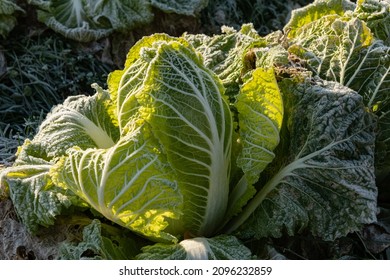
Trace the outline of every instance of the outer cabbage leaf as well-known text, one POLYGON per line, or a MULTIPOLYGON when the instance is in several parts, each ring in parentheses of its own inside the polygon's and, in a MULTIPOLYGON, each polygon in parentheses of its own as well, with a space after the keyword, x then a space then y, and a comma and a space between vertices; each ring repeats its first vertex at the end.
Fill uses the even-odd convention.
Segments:
POLYGON ((110 110, 110 101, 108 93, 97 87, 98 92, 93 96, 72 96, 65 100, 63 104, 54 107, 41 124, 38 132, 32 140, 27 140, 17 153, 17 158, 13 166, 2 171, 2 181, 5 182, 2 188, 7 189, 18 213, 25 225, 32 231, 38 230, 38 225, 47 226, 53 224, 55 217, 71 205, 79 205, 83 204, 73 192, 65 190, 52 182, 50 170, 59 157, 65 155, 67 150, 74 146, 85 149, 98 147, 105 148, 113 146, 117 140, 119 132, 112 120, 110 110))
POLYGON ((200 11, 207 6, 209 1, 207 0, 151 0, 151 5, 167 13, 173 12, 174 13, 191 16, 195 16, 199 15, 200 11))
POLYGON ((319 81, 312 83, 299 84, 294 88, 291 83, 285 83, 282 90, 285 96, 289 138, 283 138, 289 144, 283 143, 289 148, 280 150, 276 166, 281 166, 278 172, 269 171, 270 176, 238 217, 233 220, 226 228, 228 233, 242 224, 236 233, 243 238, 254 237, 258 238, 270 236, 280 237, 284 231, 290 235, 307 230, 325 240, 332 240, 359 229, 363 223, 370 223, 376 220, 376 206, 377 192, 374 173, 374 122, 371 114, 367 112, 360 96, 351 90, 336 83, 319 81))
POLYGON ((211 37, 202 34, 198 35, 185 34, 184 38, 189 41, 202 56, 204 59, 205 66, 218 75, 226 89, 226 95, 233 97, 238 93, 239 89, 240 79, 243 74, 255 68, 255 59, 247 58, 244 56, 253 48, 266 46, 265 40, 261 38, 251 24, 244 24, 239 31, 226 27, 222 27, 222 34, 211 37))
POLYGON ((223 98, 223 88, 218 78, 204 66, 200 58, 192 49, 178 42, 173 41, 169 43, 162 43, 155 49, 148 50, 150 56, 154 55, 151 61, 143 90, 135 95, 140 105, 139 111, 141 118, 150 124, 152 133, 162 145, 168 161, 175 172, 180 190, 183 194, 184 201, 183 208, 183 225, 186 230, 197 236, 206 236, 213 233, 221 223, 228 205, 230 159, 231 153, 232 129, 231 116, 228 106, 223 98))
POLYGON ((80 204, 76 196, 72 193, 59 188, 53 184, 48 172, 54 163, 49 161, 44 148, 38 143, 32 143, 27 139, 23 146, 19 148, 14 166, 2 170, 0 177, 0 184, 6 187, 18 215, 27 229, 31 232, 37 231, 40 225, 45 226, 53 225, 56 217, 73 204, 80 204))
POLYGON ((354 12, 354 16, 366 22, 371 31, 374 33, 375 37, 379 39, 384 41, 389 47, 390 43, 390 1, 386 0, 357 0, 357 6, 354 12))
POLYGON ((221 235, 211 238, 206 238, 200 237, 184 240, 177 244, 170 245, 164 244, 156 244, 142 248, 143 253, 139 254, 136 258, 142 260, 221 260, 248 260, 252 259, 251 251, 241 243, 238 239, 233 236, 221 235))
POLYGON ((292 10, 291 19, 284 28, 284 30, 290 38, 294 38, 301 33, 300 28, 306 25, 316 21, 320 19, 325 16, 333 15, 337 15, 342 16, 348 11, 353 11, 357 5, 348 0, 316 0, 311 4, 307 5, 299 9, 292 10))
POLYGON ((178 219, 181 213, 182 197, 175 182, 173 171, 167 163, 165 158, 158 149, 158 143, 153 142, 141 125, 137 130, 123 137, 112 147, 108 149, 89 149, 83 150, 77 147, 68 150, 67 155, 49 171, 56 185, 71 190, 108 219, 152 239, 162 241, 175 241, 176 237, 163 231, 168 225, 167 219, 178 219))
POLYGON ((379 180, 390 172, 390 146, 387 141, 390 137, 388 116, 390 107, 390 47, 384 45, 382 41, 375 40, 372 33, 364 22, 358 19, 347 20, 337 17, 328 16, 316 21, 301 28, 299 36, 293 39, 294 44, 289 50, 307 61, 308 67, 316 74, 324 79, 338 82, 358 92, 364 98, 364 102, 379 118, 377 137, 376 160, 376 174, 379 180))
POLYGON ((73 245, 65 242, 60 245, 59 252, 59 259, 66 260, 80 260, 84 259, 90 260, 94 259, 107 260, 121 260, 133 258, 137 251, 137 247, 134 240, 127 238, 125 239, 114 236, 108 236, 103 235, 101 222, 99 220, 95 219, 83 229, 83 241, 76 245, 73 245))
POLYGON ((85 9, 85 2, 82 0, 49 0, 45 1, 39 0, 30 0, 30 2, 38 7, 38 20, 46 24, 50 28, 64 36, 71 39, 83 42, 93 41, 109 35, 113 30, 109 25, 101 26, 90 19, 87 15, 85 9))
POLYGON ((47 154, 50 158, 57 157, 64 155, 67 149, 72 147, 77 146, 83 149, 90 148, 108 148, 114 145, 120 135, 113 119, 111 100, 107 92, 95 85, 98 92, 92 96, 72 96, 67 98, 63 104, 58 105, 48 114, 46 118, 41 124, 38 132, 33 141, 41 144, 45 149, 47 154))
POLYGON ((376 151, 375 160, 377 181, 381 180, 390 173, 390 47, 383 45, 382 41, 376 41, 360 54, 359 66, 349 74, 349 79, 347 84, 350 88, 354 89, 363 96, 364 102, 378 117, 378 128, 376 132, 376 151))
POLYGON ((372 45, 374 39, 371 32, 363 21, 356 19, 345 20, 336 15, 334 16, 326 16, 316 21, 302 27, 299 31, 299 35, 292 39, 293 44, 290 48, 289 51, 294 53, 300 57, 306 59, 309 65, 311 70, 322 78, 328 80, 336 81, 344 85, 350 86, 350 79, 355 77, 354 73, 360 69, 359 62, 362 58, 364 59, 363 53, 368 46, 372 45))
POLYGON ((104 26, 105 23, 109 24, 114 30, 121 31, 126 31, 131 30, 141 25, 150 23, 153 19, 153 14, 148 2, 135 0, 112 0, 108 1, 100 0, 87 0, 85 8, 89 18, 93 19, 93 22, 100 24, 104 26))

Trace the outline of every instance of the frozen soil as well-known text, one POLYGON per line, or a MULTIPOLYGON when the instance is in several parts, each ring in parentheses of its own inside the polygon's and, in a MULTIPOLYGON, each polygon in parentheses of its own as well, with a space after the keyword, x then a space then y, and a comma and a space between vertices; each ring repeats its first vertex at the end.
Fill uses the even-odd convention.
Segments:
POLYGON ((37 235, 31 235, 26 229, 23 224, 20 223, 14 210, 10 199, 7 199, 0 201, 0 259, 7 260, 19 260, 48 259, 56 259, 58 252, 58 244, 67 239, 66 232, 66 225, 56 225, 49 229, 44 229, 37 235))

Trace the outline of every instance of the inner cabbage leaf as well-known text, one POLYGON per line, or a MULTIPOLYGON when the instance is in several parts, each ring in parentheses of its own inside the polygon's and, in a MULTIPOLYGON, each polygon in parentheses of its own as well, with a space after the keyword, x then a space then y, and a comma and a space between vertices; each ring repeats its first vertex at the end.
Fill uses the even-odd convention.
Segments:
POLYGON ((143 90, 135 95, 140 105, 139 111, 141 118, 150 124, 152 132, 161 144, 168 160, 175 172, 179 188, 183 194, 184 202, 183 206, 184 218, 183 225, 186 230, 197 236, 212 234, 221 223, 228 205, 230 161, 232 134, 232 127, 231 114, 228 106, 223 97, 223 88, 218 77, 204 66, 200 57, 190 48, 178 42, 174 41, 167 43, 162 43, 155 49, 149 49, 150 55, 155 54, 151 61, 143 90))
POLYGON ((233 149, 238 151, 235 156, 237 168, 233 169, 231 184, 234 184, 229 197, 229 211, 226 215, 229 217, 241 211, 241 209, 256 192, 253 186, 259 179, 261 173, 275 158, 274 150, 279 144, 284 112, 282 96, 275 77, 273 69, 266 70, 261 68, 258 68, 251 73, 251 77, 244 83, 236 97, 236 101, 233 106, 238 113, 237 116, 238 120, 236 129, 238 137, 235 143, 233 149), (240 177, 237 183, 234 177, 240 177))

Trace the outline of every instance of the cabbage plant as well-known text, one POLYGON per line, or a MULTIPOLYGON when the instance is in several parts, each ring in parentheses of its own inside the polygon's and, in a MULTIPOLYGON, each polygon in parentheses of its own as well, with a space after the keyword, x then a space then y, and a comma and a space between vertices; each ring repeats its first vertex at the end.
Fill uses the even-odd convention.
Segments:
POLYGON ((182 15, 197 16, 203 8, 207 6, 209 0, 194 0, 190 1, 174 0, 154 0, 150 1, 128 0, 114 0, 110 1, 96 0, 27 0, 30 4, 34 5, 37 9, 38 20, 42 22, 55 31, 67 38, 82 42, 90 42, 107 36, 115 31, 126 33, 148 23, 152 22, 154 15, 151 8, 156 8, 167 13, 176 13, 182 15))
MULTIPOLYGON (((73 96, 54 108, 42 123, 37 134, 19 148, 15 165, 2 171, 2 193, 10 196, 22 221, 33 233, 41 226, 51 226, 58 216, 92 208, 101 221, 109 220, 150 241, 135 257, 139 259, 249 259, 257 257, 243 242, 249 240, 308 233, 325 240, 334 240, 361 229, 362 225, 376 221, 377 195, 374 160, 377 125, 377 119, 359 90, 339 80, 325 77, 307 59, 307 69, 302 58, 298 67, 294 52, 301 47, 293 37, 288 46, 279 44, 282 39, 278 31, 262 39, 249 23, 237 31, 225 27, 223 34, 212 36, 186 34, 178 38, 159 33, 143 38, 130 49, 124 68, 109 74, 107 90, 94 83, 96 93, 92 96, 73 96)), ((95 248, 88 233, 99 235, 99 221, 85 228, 85 239, 80 246, 95 248)), ((96 238, 105 258, 117 255, 109 252, 114 247, 101 238, 96 238)), ((369 49, 373 41, 359 35, 359 50, 369 49)), ((70 248, 63 250, 68 258, 82 256, 80 249, 70 248)), ((354 65, 364 65, 366 56, 359 56, 354 65)), ((294 26, 304 26, 296 14, 290 22, 300 22, 294 26)), ((349 24, 349 20, 335 25, 340 28, 349 24)), ((364 25, 363 31, 369 34, 370 29, 364 25)), ((314 36, 323 36, 325 32, 320 32, 314 36)), ((297 38, 304 32, 298 31, 297 38)))

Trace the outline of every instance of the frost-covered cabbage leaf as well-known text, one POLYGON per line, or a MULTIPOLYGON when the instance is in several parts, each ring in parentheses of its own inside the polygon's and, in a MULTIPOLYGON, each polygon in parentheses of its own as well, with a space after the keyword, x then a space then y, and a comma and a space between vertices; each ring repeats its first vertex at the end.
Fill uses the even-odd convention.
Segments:
POLYGON ((65 155, 67 149, 74 146, 89 148, 106 147, 112 145, 118 139, 118 130, 114 125, 106 108, 109 98, 107 93, 101 91, 92 96, 71 96, 62 104, 54 108, 41 125, 37 134, 33 140, 26 140, 22 147, 20 147, 13 167, 2 171, 1 178, 13 201, 18 214, 30 231, 35 231, 39 225, 47 226, 53 224, 56 216, 71 205, 83 205, 73 192, 65 190, 54 184, 52 178, 49 174, 51 169, 60 156, 65 155))
POLYGON ((108 148, 114 145, 118 141, 119 135, 119 131, 113 118, 110 105, 111 101, 107 92, 96 86, 97 93, 91 97, 80 95, 67 98, 64 103, 54 107, 41 124, 38 133, 34 138, 34 142, 39 143, 44 147, 45 151, 50 158, 54 158, 64 155, 70 147, 77 146, 83 149, 92 148, 108 148))
POLYGON ((151 0, 151 5, 167 13, 173 12, 174 13, 191 16, 197 16, 203 8, 205 8, 208 4, 209 0, 151 0))
POLYGON ((75 40, 83 42, 93 41, 106 36, 116 30, 120 31, 137 27, 138 25, 147 23, 151 21, 153 16, 150 10, 150 7, 147 1, 129 0, 96 1, 94 0, 30 0, 29 2, 38 7, 38 19, 52 29, 66 37, 75 40))
POLYGON ((356 74, 363 66, 358 64, 362 61, 364 63, 365 50, 372 45, 374 39, 368 27, 363 21, 353 18, 346 20, 336 15, 325 16, 300 28, 299 34, 292 39, 292 44, 290 51, 307 60, 311 70, 323 79, 335 81, 350 87, 356 74))
POLYGON ((245 57, 252 48, 266 46, 265 40, 260 37, 254 28, 252 24, 244 24, 238 32, 232 28, 222 27, 222 35, 209 36, 201 34, 195 35, 185 33, 184 38, 190 42, 194 46, 196 50, 202 54, 206 66, 219 76, 226 90, 226 95, 231 96, 235 96, 239 89, 240 79, 243 74, 255 68, 255 59, 245 59, 245 57))
POLYGON ((146 121, 162 146, 163 151, 167 154, 167 159, 177 175, 179 187, 184 195, 184 224, 179 225, 196 234, 202 233, 206 234, 214 231, 222 219, 227 206, 227 202, 229 185, 230 153, 232 126, 230 112, 226 103, 222 96, 223 89, 218 78, 201 64, 200 58, 189 48, 188 43, 179 41, 163 35, 154 35, 139 42, 129 53, 125 69, 121 71, 112 73, 109 78, 110 92, 116 92, 113 96, 117 103, 117 113, 120 127, 123 133, 131 132, 134 122, 146 121))
POLYGON ((135 28, 143 24, 146 24, 152 21, 153 15, 147 1, 124 0, 97 1, 93 1, 89 0, 85 6, 85 9, 88 16, 90 18, 95 22, 102 25, 106 23, 110 25, 113 30, 122 31, 130 30, 135 28))
POLYGON ((83 241, 82 241, 76 245, 65 242, 61 243, 59 250, 59 259, 66 260, 79 260, 83 259, 90 260, 119 260, 130 259, 134 257, 135 252, 137 252, 137 247, 134 240, 129 237, 125 238, 118 236, 113 236, 103 232, 101 223, 99 220, 95 219, 88 225, 83 228, 83 241))
POLYGON ((282 126, 283 116, 283 103, 280 91, 272 69, 264 71, 261 67, 252 72, 252 76, 241 88, 236 100, 235 107, 238 111, 239 140, 242 146, 242 150, 237 159, 238 164, 246 174, 247 180, 253 184, 257 182, 260 174, 265 168, 275 158, 274 150, 279 143, 279 133, 282 126))
POLYGON ((146 246, 141 249, 144 251, 135 258, 142 260, 205 260, 248 260, 252 259, 252 254, 250 250, 242 244, 238 239, 233 236, 225 235, 221 235, 211 238, 198 237, 190 239, 186 239, 177 244, 169 245, 160 243, 150 246, 146 246))
MULTIPOLYGON (((49 175, 49 171, 53 164, 49 159, 43 147, 38 143, 33 143, 29 140, 26 140, 22 147, 20 147, 17 155, 18 157, 12 169, 5 169, 0 176, 7 178, 6 182, 6 186, 15 208, 16 212, 23 223, 30 232, 34 232, 38 230, 39 226, 49 226, 54 224, 56 216, 72 205, 72 199, 75 203, 77 200, 73 193, 70 193, 54 185, 49 175)), ((0 177, 0 182, 4 179, 0 177)))
POLYGON ((283 66, 287 66, 289 63, 287 50, 280 45, 278 43, 277 45, 268 47, 261 48, 257 48, 253 50, 255 57, 255 64, 256 68, 267 68, 272 69, 275 67, 283 66))
POLYGON ((154 16, 152 12, 152 8, 156 8, 167 13, 174 13, 191 16, 198 16, 201 10, 207 6, 209 0, 193 0, 189 1, 177 0, 154 0, 150 1, 128 0, 112 0, 108 1, 100 0, 29 0, 29 2, 38 8, 38 20, 44 23, 50 28, 68 38, 82 42, 94 41, 107 36, 115 31, 126 32, 147 24, 152 22, 154 16))
POLYGON ((384 41, 386 45, 390 45, 390 0, 357 0, 357 6, 353 14, 358 18, 366 22, 368 26, 373 33, 375 37, 379 39, 384 41))
POLYGON ((337 15, 342 16, 348 11, 353 11, 357 5, 348 0, 316 0, 311 4, 307 5, 299 9, 292 10, 291 19, 284 28, 284 30, 291 39, 301 34, 301 27, 316 21, 324 17, 333 16, 337 15))
POLYGON ((269 236, 280 237, 285 230, 290 236, 307 229, 314 235, 327 240, 332 240, 360 228, 361 224, 375 221, 377 192, 373 167, 374 161, 373 151, 375 138, 373 133, 374 123, 371 114, 367 112, 360 96, 351 90, 336 83, 319 81, 314 84, 309 83, 299 84, 294 88, 292 83, 285 83, 282 92, 288 95, 285 99, 286 105, 288 135, 291 142, 282 149, 279 156, 280 169, 272 174, 262 186, 240 215, 226 228, 228 232, 236 229, 237 225, 243 224, 237 231, 238 235, 245 238, 254 237, 259 238, 269 236), (249 218, 247 222, 241 223, 245 218, 249 218))
POLYGON ((349 14, 349 16, 330 15, 322 17, 306 24, 296 30, 300 31, 292 38, 292 45, 288 50, 306 61, 308 68, 323 79, 338 82, 356 91, 363 96, 365 105, 379 117, 377 138, 376 163, 377 175, 379 179, 390 172, 390 147, 388 139, 390 138, 389 127, 390 91, 390 48, 381 41, 376 39, 365 21, 358 19, 349 14))
POLYGON ((136 96, 137 94, 145 88, 145 81, 147 73, 149 70, 149 61, 153 58, 148 55, 153 55, 153 53, 148 53, 147 50, 163 42, 177 41, 187 46, 190 45, 186 42, 172 37, 165 34, 154 34, 154 35, 142 38, 131 48, 127 56, 124 69, 115 71, 110 74, 108 79, 109 91, 112 99, 115 104, 113 108, 113 112, 116 116, 121 133, 124 134, 132 129, 134 119, 139 118, 140 113, 139 108, 140 105, 136 96))

